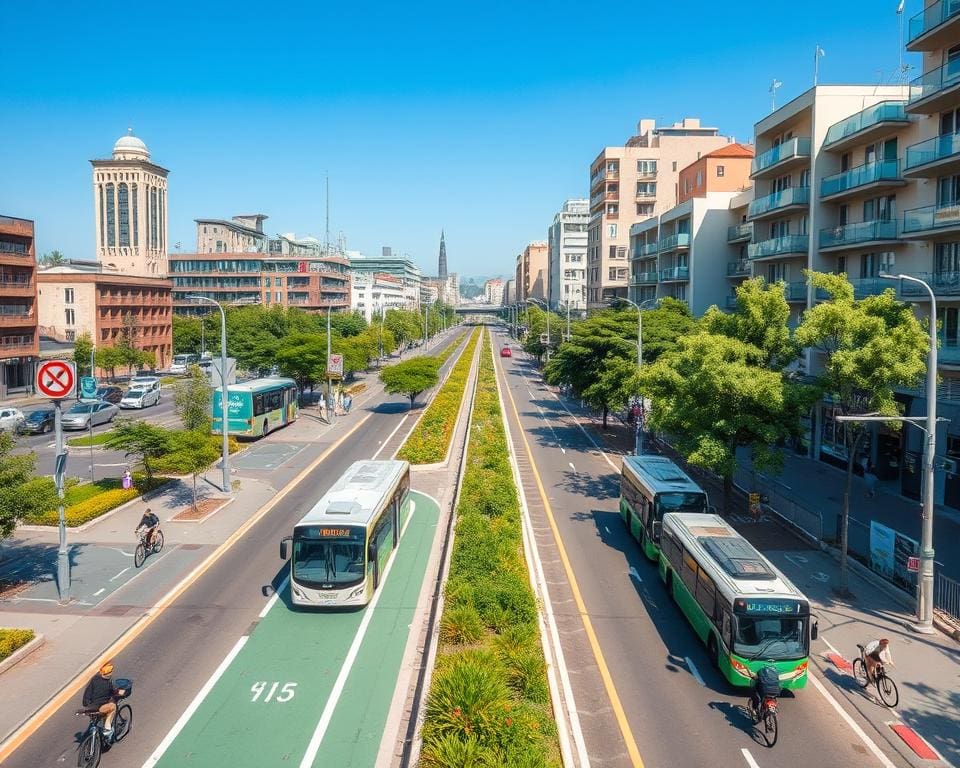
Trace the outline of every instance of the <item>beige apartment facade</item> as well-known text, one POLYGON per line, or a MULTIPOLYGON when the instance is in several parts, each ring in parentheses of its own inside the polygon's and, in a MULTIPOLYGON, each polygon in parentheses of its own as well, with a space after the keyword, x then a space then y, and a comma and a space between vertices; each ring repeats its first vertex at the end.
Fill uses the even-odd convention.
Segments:
POLYGON ((623 147, 605 147, 590 165, 590 214, 588 228, 586 279, 586 303, 588 308, 605 306, 609 297, 627 295, 630 278, 630 232, 632 225, 668 210, 677 203, 679 171, 706 154, 732 142, 715 128, 701 126, 698 118, 686 118, 670 127, 657 127, 655 120, 643 119, 638 123, 637 134, 629 139, 623 147))
POLYGON ((266 249, 267 236, 263 229, 263 222, 269 217, 263 214, 235 215, 231 220, 219 219, 196 219, 197 231, 197 253, 230 253, 260 251, 266 249))
POLYGON ((548 246, 547 241, 535 241, 527 245, 517 257, 516 264, 516 301, 523 302, 529 299, 535 299, 543 302, 547 302, 549 275, 548 246))

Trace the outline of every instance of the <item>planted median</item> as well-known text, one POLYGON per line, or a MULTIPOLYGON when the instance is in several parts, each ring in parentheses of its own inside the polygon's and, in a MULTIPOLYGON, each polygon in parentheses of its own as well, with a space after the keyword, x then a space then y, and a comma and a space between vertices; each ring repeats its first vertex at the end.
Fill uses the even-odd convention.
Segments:
POLYGON ((474 353, 481 329, 477 329, 471 337, 442 387, 436 394, 417 424, 413 431, 397 454, 398 458, 407 460, 412 464, 428 464, 442 462, 447 454, 460 406, 468 379, 474 353))
POLYGON ((537 607, 524 557, 518 494, 514 484, 488 336, 484 333, 466 464, 461 489, 443 613, 440 622, 440 643, 422 731, 421 765, 425 768, 446 768, 459 765, 560 766, 560 753, 539 632, 537 607))

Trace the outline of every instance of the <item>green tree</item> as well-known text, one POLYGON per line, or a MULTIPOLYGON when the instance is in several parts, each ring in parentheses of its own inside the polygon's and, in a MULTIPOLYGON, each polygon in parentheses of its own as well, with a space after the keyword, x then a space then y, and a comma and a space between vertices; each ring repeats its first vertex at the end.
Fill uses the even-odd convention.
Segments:
POLYGON ((190 474, 192 478, 192 507, 196 510, 197 500, 197 477, 219 458, 221 454, 208 432, 186 430, 173 433, 169 441, 170 451, 162 469, 169 471, 190 474))
POLYGON ((34 476, 36 460, 36 454, 32 452, 13 455, 12 451, 14 447, 14 440, 8 433, 0 432, 0 539, 5 538, 12 533, 18 521, 27 516, 43 513, 57 505, 57 495, 53 484, 49 478, 34 476))
POLYGON ((62 252, 58 250, 53 250, 43 255, 40 259, 40 264, 45 267, 53 267, 60 266, 66 263, 67 260, 62 252))
POLYGON ((191 365, 186 378, 181 380, 176 384, 174 394, 174 402, 175 410, 185 428, 192 431, 209 435, 211 425, 211 392, 207 377, 198 365, 191 365))
POLYGON ((152 486, 153 476, 152 462, 165 456, 170 450, 172 431, 162 427, 139 420, 118 420, 105 443, 107 448, 124 451, 127 457, 136 457, 143 465, 147 478, 148 487, 152 486))
POLYGON ((426 356, 418 356, 381 369, 380 378, 384 385, 385 391, 391 394, 403 394, 409 397, 412 410, 416 397, 429 388, 436 385, 439 379, 438 370, 438 362, 435 358, 426 356))
POLYGON ((201 350, 201 318, 194 316, 187 316, 173 315, 173 354, 199 354, 201 350))
MULTIPOLYGON (((358 312, 340 312, 336 313, 331 313, 331 330, 342 337, 350 337, 358 335, 363 332, 367 324, 362 314, 358 312)), ((317 315, 322 325, 321 331, 325 331, 326 325, 326 319, 325 315, 317 315)))
MULTIPOLYGON (((877 295, 856 299, 853 287, 845 275, 808 272, 808 278, 814 289, 830 298, 807 310, 796 332, 798 342, 822 355, 823 370, 820 379, 823 390, 828 393, 843 415, 872 414, 894 416, 900 413, 894 395, 895 388, 917 386, 926 374, 926 357, 929 345, 927 333, 909 305, 897 301, 892 287, 877 295)), ((841 550, 841 592, 846 590, 847 533, 853 470, 867 433, 863 423, 849 422, 843 425, 847 455, 847 480, 842 507, 841 550)), ((890 427, 899 428, 899 422, 890 422, 890 427)))
POLYGON ((94 350, 90 332, 85 332, 75 339, 74 346, 73 360, 77 368, 78 374, 83 375, 88 371, 90 376, 94 373, 90 369, 90 360, 94 350))
POLYGON ((282 347, 278 349, 275 356, 276 362, 283 374, 296 380, 301 393, 308 387, 312 389, 315 383, 325 377, 327 356, 326 337, 319 334, 292 334, 284 339, 282 347))
POLYGON ((423 332, 423 324, 420 314, 412 310, 398 309, 391 309, 386 312, 384 319, 384 327, 390 331, 398 346, 406 346, 412 341, 422 338, 423 332))
POLYGON ((116 368, 126 364, 126 353, 115 346, 105 346, 96 349, 95 356, 95 361, 98 368, 108 371, 109 378, 112 380, 116 378, 116 368))

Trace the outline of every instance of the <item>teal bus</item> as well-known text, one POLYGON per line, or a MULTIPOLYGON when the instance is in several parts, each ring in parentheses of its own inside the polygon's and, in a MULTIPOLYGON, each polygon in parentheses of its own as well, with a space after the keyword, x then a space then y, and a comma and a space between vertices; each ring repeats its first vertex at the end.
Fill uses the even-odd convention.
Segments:
POLYGON ((280 544, 280 559, 287 559, 287 544, 292 543, 290 562, 290 593, 293 605, 326 608, 363 606, 369 603, 382 581, 387 566, 399 543, 402 530, 413 509, 410 493, 410 465, 404 460, 362 460, 352 464, 330 489, 294 527, 292 536, 284 538, 280 544))
POLYGON ((733 686, 751 687, 758 670, 765 666, 775 666, 783 688, 800 689, 807 684, 810 640, 817 638, 817 625, 812 619, 808 599, 771 563, 719 516, 712 514, 667 513, 663 516, 659 570, 667 589, 707 649, 711 664, 718 668, 733 686))
MULTIPOLYGON (((253 380, 228 386, 228 433, 235 436, 261 437, 296 420, 299 414, 297 386, 291 378, 271 377, 253 380)), ((219 388, 212 391, 212 431, 220 434, 222 427, 222 393, 219 388)))
POLYGON ((624 456, 621 473, 620 514, 629 532, 640 544, 646 556, 652 561, 657 561, 659 554, 660 530, 663 514, 671 512, 705 513, 712 510, 708 505, 708 495, 669 458, 658 455, 624 456))

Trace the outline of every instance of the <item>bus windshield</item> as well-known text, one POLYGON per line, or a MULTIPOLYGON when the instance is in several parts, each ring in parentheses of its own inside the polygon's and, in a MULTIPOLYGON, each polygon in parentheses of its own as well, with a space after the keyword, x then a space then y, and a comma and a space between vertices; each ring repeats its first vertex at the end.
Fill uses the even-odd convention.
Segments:
POLYGON ((346 526, 328 529, 312 526, 294 534, 292 576, 296 582, 311 588, 344 588, 361 582, 365 575, 365 529, 357 526, 346 526))
POLYGON ((766 616, 755 616, 735 615, 733 652, 738 655, 747 659, 780 660, 804 658, 808 652, 807 644, 806 617, 766 616))
POLYGON ((685 492, 667 492, 656 495, 658 517, 662 518, 663 514, 680 512, 687 513, 706 513, 707 499, 705 493, 685 492))

